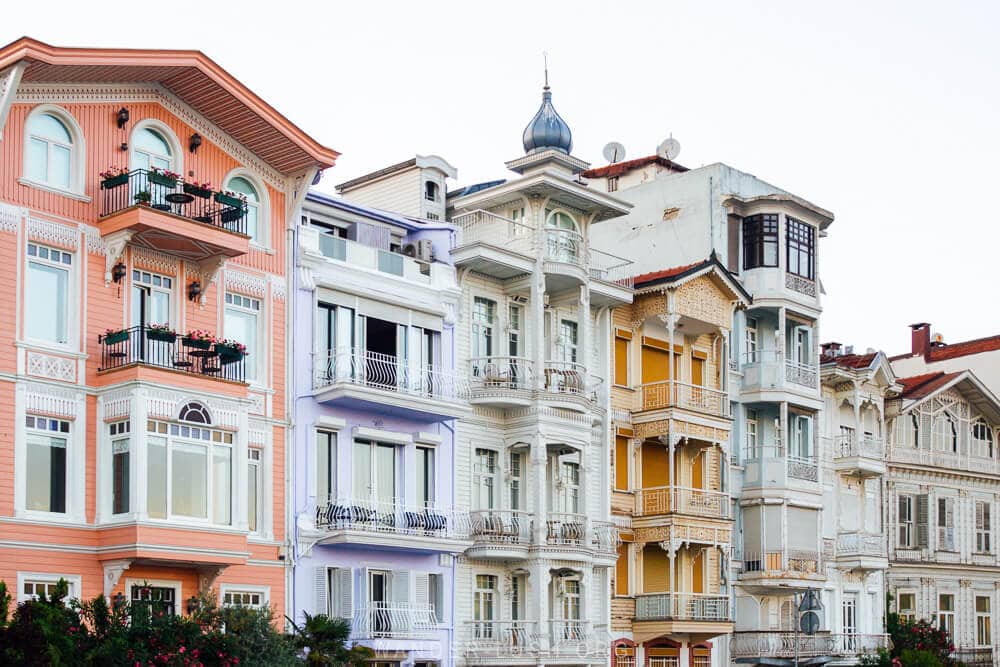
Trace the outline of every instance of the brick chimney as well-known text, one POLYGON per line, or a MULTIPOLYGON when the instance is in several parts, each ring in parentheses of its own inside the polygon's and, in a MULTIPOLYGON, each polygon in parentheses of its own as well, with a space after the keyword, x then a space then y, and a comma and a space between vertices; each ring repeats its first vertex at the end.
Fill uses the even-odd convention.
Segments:
POLYGON ((916 323, 910 325, 911 331, 911 354, 915 356, 919 355, 926 358, 929 353, 931 348, 930 341, 930 323, 916 323))
POLYGON ((841 344, 837 342, 828 342, 821 345, 821 356, 830 358, 839 356, 841 347, 841 344))

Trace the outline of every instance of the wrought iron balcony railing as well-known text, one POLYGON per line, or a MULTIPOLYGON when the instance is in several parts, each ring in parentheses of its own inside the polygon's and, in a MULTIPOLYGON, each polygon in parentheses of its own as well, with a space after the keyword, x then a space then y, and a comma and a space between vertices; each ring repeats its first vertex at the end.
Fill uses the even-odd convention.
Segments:
POLYGON ((751 658, 756 657, 792 659, 797 656, 803 658, 822 656, 853 656, 876 652, 880 649, 887 649, 892 646, 887 634, 834 633, 821 633, 810 635, 788 631, 751 631, 749 632, 735 632, 730 639, 730 652, 732 658, 751 658))
POLYGON ((438 621, 432 606, 399 602, 373 603, 355 609, 351 632, 352 639, 431 639, 435 636, 438 621))
POLYGON ((431 398, 452 401, 460 401, 468 398, 468 379, 462 375, 428 366, 412 367, 407 361, 396 356, 363 350, 346 348, 317 355, 314 365, 314 389, 322 389, 343 383, 431 398))
POLYGON ((468 511, 460 509, 409 505, 391 500, 355 499, 345 498, 331 499, 317 503, 315 522, 317 528, 328 531, 353 530, 364 532, 468 540, 470 533, 470 519, 468 511))
POLYGON ((239 234, 247 234, 247 222, 248 210, 245 197, 202 188, 161 172, 138 169, 121 175, 104 179, 101 184, 103 195, 102 216, 109 216, 138 205, 145 206, 239 234))
POLYGON ((756 551, 744 550, 742 555, 743 573, 760 573, 765 576, 780 576, 787 573, 818 574, 823 572, 823 563, 820 551, 788 549, 769 549, 762 552, 756 551))
POLYGON ((469 366, 471 389, 472 393, 514 392, 531 391, 534 387, 534 367, 533 360, 522 357, 502 356, 475 357, 469 360, 469 366))
POLYGON ((470 512, 471 532, 472 539, 476 542, 507 545, 530 545, 532 541, 532 529, 533 525, 532 514, 528 512, 515 510, 474 510, 470 512))
POLYGON ((135 364, 152 366, 238 382, 245 382, 246 361, 245 354, 226 346, 206 341, 193 341, 155 326, 137 326, 98 336, 98 342, 101 347, 101 360, 99 371, 106 371, 135 364))

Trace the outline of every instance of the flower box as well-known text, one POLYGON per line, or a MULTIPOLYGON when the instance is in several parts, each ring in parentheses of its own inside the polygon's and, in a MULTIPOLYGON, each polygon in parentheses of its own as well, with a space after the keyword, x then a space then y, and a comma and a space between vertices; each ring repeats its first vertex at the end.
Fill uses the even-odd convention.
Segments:
POLYGON ((213 340, 192 338, 188 337, 184 337, 182 341, 186 347, 203 350, 209 350, 213 344, 213 340))
POLYGON ((176 341, 177 336, 176 332, 160 329, 151 328, 147 330, 146 335, 149 340, 173 343, 176 341))
POLYGON ((236 197, 217 192, 214 196, 215 201, 226 206, 234 207, 242 210, 244 202, 241 198, 236 197))
POLYGON ((215 348, 219 355, 220 364, 229 364, 237 362, 243 359, 246 355, 245 351, 234 346, 216 344, 215 348))
POLYGON ((184 192, 193 196, 206 199, 212 196, 212 190, 202 188, 188 183, 184 183, 183 188, 184 192))
POLYGON ((108 345, 121 343, 128 340, 129 336, 129 332, 125 330, 109 333, 104 335, 103 342, 108 345))
POLYGON ((103 179, 101 183, 101 189, 111 189, 126 184, 129 178, 129 173, 123 173, 116 176, 103 179))
POLYGON ((176 178, 170 177, 158 172, 150 171, 147 174, 147 178, 149 182, 171 188, 175 187, 177 182, 176 178))

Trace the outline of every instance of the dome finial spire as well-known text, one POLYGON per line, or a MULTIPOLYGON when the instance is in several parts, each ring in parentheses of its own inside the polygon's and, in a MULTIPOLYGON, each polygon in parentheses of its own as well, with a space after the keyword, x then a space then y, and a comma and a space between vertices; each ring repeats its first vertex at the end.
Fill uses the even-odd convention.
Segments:
POLYGON ((547 59, 547 52, 543 51, 544 73, 544 90, 549 90, 548 76, 547 59))
POLYGON ((549 86, 547 52, 543 51, 544 75, 544 85, 541 105, 535 115, 524 130, 522 137, 525 153, 531 153, 549 149, 554 149, 569 154, 572 149, 572 135, 569 127, 552 106, 552 94, 549 86))

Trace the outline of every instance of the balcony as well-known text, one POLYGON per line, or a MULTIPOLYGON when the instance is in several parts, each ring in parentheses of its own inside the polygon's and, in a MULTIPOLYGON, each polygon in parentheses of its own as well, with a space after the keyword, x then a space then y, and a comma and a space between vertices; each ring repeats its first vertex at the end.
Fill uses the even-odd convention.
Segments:
POLYGON ((682 382, 671 380, 639 385, 637 412, 645 412, 677 408, 721 418, 730 418, 730 400, 727 392, 682 382))
POLYGON ((102 181, 103 203, 99 226, 102 236, 118 233, 125 236, 129 242, 193 261, 240 256, 249 252, 249 237, 247 233, 247 206, 243 198, 203 189, 164 174, 140 169, 102 181))
POLYGON ((324 544, 338 544, 342 543, 392 546, 396 548, 412 548, 441 551, 462 551, 469 545, 470 529, 470 517, 466 510, 428 506, 410 505, 401 502, 343 498, 329 499, 316 505, 315 527, 322 535, 319 541, 324 544))
POLYGON ((595 552, 595 565, 605 564, 609 567, 614 566, 618 558, 618 549, 622 542, 618 526, 609 521, 598 521, 591 521, 592 544, 595 552))
POLYGON ((776 391, 791 391, 813 395, 818 395, 818 385, 819 373, 817 365, 801 363, 794 360, 785 358, 784 354, 775 350, 759 350, 743 355, 740 370, 744 374, 740 387, 743 394, 776 391))
POLYGON ((524 559, 532 542, 533 519, 531 513, 514 510, 475 510, 470 513, 472 546, 466 552, 466 557, 474 559, 499 560, 511 560, 524 559))
POLYGON ((430 640, 437 639, 437 621, 434 610, 431 606, 399 602, 377 603, 372 602, 367 605, 355 609, 351 627, 351 639, 355 641, 376 640, 430 640))
POLYGON ((825 581, 824 563, 820 551, 787 549, 769 549, 762 552, 749 550, 744 551, 741 559, 742 569, 739 575, 740 582, 748 589, 755 589, 765 594, 773 593, 775 589, 799 589, 817 586, 817 582, 825 581))
POLYGON ((808 658, 824 656, 839 657, 853 657, 876 652, 880 649, 888 649, 892 646, 887 634, 842 634, 820 633, 813 635, 784 631, 733 632, 730 642, 730 654, 733 659, 768 659, 783 659, 808 658))
POLYGON ((721 595, 690 593, 654 593, 636 595, 635 621, 668 620, 726 622, 732 622, 729 596, 721 595))
POLYGON ((409 417, 449 419, 466 414, 468 410, 465 404, 469 395, 467 378, 463 375, 433 367, 420 367, 396 356, 364 350, 347 348, 314 356, 314 396, 317 401, 350 407, 372 408, 376 407, 409 417))
POLYGON ((546 361, 543 370, 544 378, 543 389, 548 395, 548 400, 564 403, 563 407, 580 411, 586 411, 597 398, 597 388, 604 381, 600 378, 589 374, 585 366, 576 362, 554 361, 546 361))
MULTIPOLYGON (((354 272, 358 269, 370 274, 374 280, 397 279, 424 286, 438 288, 455 287, 455 276, 453 267, 445 263, 419 261, 409 256, 320 232, 316 227, 300 227, 298 231, 299 248, 307 255, 317 259, 311 266, 320 269, 320 274, 315 277, 319 280, 323 280, 322 270, 341 268, 354 272)), ((333 284, 338 278, 331 276, 333 284)))
POLYGON ((615 306, 631 303, 632 297, 634 265, 632 261, 594 249, 589 249, 589 255, 591 306, 615 306))
POLYGON ((593 626, 590 621, 576 620, 553 620, 543 624, 532 620, 488 620, 467 622, 459 631, 459 646, 468 664, 489 665, 536 664, 539 660, 555 660, 568 658, 589 660, 605 658, 610 646, 611 638, 605 626, 593 626))
POLYGON ((718 519, 730 519, 730 498, 729 493, 682 487, 663 486, 636 490, 635 516, 663 515, 673 513, 718 519))
POLYGON ((533 360, 521 357, 478 357, 469 360, 470 394, 470 404, 504 408, 524 406, 529 405, 535 394, 535 377, 533 360))
POLYGON ((881 476, 885 474, 886 470, 884 441, 880 438, 876 438, 870 435, 858 435, 854 433, 838 436, 834 441, 834 460, 835 468, 839 473, 868 477, 881 476))
POLYGON ((837 535, 836 548, 837 566, 844 569, 870 571, 888 569, 888 563, 886 539, 883 535, 860 532, 842 532, 837 535))
POLYGON ((587 532, 587 516, 583 514, 550 512, 547 514, 546 529, 546 544, 583 548, 586 544, 585 540, 587 532))
POLYGON ((767 487, 772 488, 793 487, 816 492, 820 477, 819 461, 814 457, 805 457, 790 453, 786 447, 780 444, 758 446, 752 451, 744 452, 744 487, 767 487))
POLYGON ((577 288, 586 283, 588 276, 588 267, 589 253, 583 237, 580 233, 574 230, 555 228, 546 228, 544 235, 544 261, 543 268, 545 275, 546 291, 553 294, 577 288))
POLYGON ((237 350, 212 342, 193 341, 157 327, 137 326, 98 336, 98 343, 101 348, 99 374, 113 374, 111 378, 116 382, 142 378, 151 379, 157 378, 170 382, 189 382, 191 378, 203 388, 215 387, 214 391, 218 391, 217 383, 204 384, 203 380, 223 380, 245 386, 246 357, 237 350), (163 370, 183 374, 187 379, 176 377, 171 379, 163 375, 163 370), (130 371, 127 378, 120 375, 126 370, 130 371), (151 368, 162 370, 149 372, 151 368))
POLYGON ((955 663, 969 666, 980 667, 993 667, 994 663, 993 658, 993 649, 988 647, 986 648, 958 648, 952 653, 950 657, 955 663))
POLYGON ((504 280, 531 273, 534 269, 536 238, 534 227, 482 210, 476 210, 453 217, 450 222, 459 229, 457 243, 451 254, 456 266, 467 267, 477 272, 497 279, 504 280))
POLYGON ((785 271, 776 267, 763 267, 754 269, 743 270, 740 275, 748 292, 753 294, 755 303, 766 301, 790 301, 803 307, 818 311, 819 307, 819 294, 817 282, 785 271))

